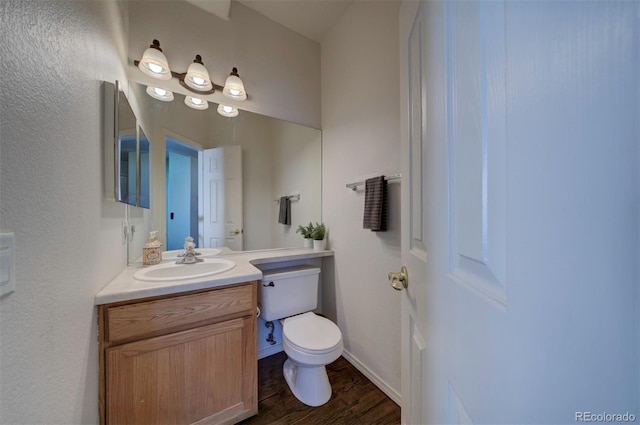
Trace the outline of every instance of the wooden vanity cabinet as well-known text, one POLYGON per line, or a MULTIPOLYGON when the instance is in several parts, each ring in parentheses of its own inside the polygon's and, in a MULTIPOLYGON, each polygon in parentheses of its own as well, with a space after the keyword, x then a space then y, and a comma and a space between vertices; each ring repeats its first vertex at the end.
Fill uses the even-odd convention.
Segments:
POLYGON ((100 356, 100 413, 101 424, 232 424, 257 414, 257 392, 256 281, 202 291, 98 306, 100 356))

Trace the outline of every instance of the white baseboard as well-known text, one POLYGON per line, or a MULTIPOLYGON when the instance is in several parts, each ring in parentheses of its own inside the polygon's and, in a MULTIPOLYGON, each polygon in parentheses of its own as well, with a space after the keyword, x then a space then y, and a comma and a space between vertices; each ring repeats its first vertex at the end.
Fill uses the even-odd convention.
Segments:
POLYGON ((283 351, 283 347, 282 343, 279 343, 274 345, 270 345, 267 347, 262 348, 258 350, 258 359, 261 359, 269 356, 283 351))
POLYGON ((401 400, 401 395, 396 390, 391 387, 383 380, 376 374, 368 368, 355 357, 350 353, 346 349, 343 352, 343 357, 378 387, 382 391, 397 404, 402 407, 401 400))

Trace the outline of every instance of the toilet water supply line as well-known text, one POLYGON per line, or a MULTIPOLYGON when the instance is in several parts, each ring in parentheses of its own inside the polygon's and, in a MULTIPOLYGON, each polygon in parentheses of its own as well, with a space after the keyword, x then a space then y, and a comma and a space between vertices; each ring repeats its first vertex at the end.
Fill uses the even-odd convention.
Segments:
POLYGON ((275 339, 274 338, 274 324, 272 321, 268 321, 265 323, 265 327, 271 330, 266 338, 266 341, 270 343, 270 345, 275 345, 276 343, 275 339))

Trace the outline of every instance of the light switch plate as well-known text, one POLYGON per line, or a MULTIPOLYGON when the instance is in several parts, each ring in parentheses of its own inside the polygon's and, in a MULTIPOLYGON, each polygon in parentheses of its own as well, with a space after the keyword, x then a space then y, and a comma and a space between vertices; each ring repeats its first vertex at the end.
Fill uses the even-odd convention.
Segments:
POLYGON ((15 252, 15 237, 14 233, 0 233, 0 297, 15 291, 15 262, 14 258, 15 252))

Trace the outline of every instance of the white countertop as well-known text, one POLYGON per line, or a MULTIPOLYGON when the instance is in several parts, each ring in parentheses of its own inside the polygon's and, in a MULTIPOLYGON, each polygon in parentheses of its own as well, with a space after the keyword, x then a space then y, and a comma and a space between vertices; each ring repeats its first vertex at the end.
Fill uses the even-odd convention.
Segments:
POLYGON ((317 251, 310 248, 284 248, 254 251, 234 252, 225 249, 220 257, 235 261, 235 267, 228 271, 218 274, 197 279, 162 282, 141 281, 134 279, 133 275, 143 267, 154 267, 152 266, 132 265, 128 267, 96 294, 94 304, 98 305, 164 295, 176 294, 178 293, 227 285, 261 279, 262 271, 253 265, 333 256, 334 252, 330 250, 317 251))

